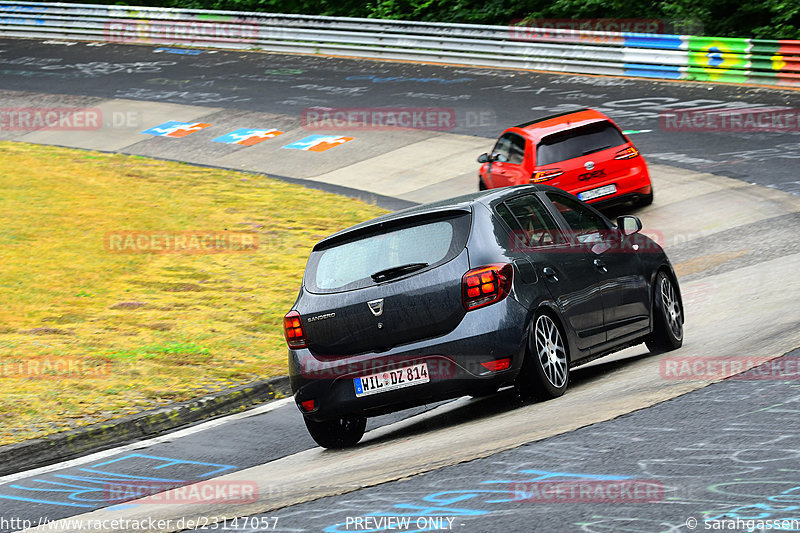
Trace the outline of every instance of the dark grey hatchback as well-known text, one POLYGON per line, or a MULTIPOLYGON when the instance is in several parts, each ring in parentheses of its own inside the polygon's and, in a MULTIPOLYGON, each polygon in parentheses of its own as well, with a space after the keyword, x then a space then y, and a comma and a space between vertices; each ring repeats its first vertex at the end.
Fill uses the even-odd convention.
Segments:
POLYGON ((339 448, 355 445, 363 436, 367 417, 459 396, 489 394, 511 384, 522 399, 547 399, 562 395, 568 386, 570 367, 644 341, 654 353, 680 348, 683 336, 683 309, 677 278, 661 246, 639 232, 642 223, 634 216, 619 217, 616 226, 598 211, 559 189, 542 185, 527 185, 486 191, 388 214, 337 233, 319 242, 310 254, 298 300, 284 319, 284 330, 289 349, 289 370, 294 397, 312 437, 322 447, 339 448))

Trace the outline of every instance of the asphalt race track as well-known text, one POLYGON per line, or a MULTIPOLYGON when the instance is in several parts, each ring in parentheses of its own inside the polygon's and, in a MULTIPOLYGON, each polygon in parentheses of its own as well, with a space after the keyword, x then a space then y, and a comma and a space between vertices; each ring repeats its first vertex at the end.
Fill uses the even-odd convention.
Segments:
MULTIPOLYGON (((748 380, 722 382, 631 414, 457 466, 444 468, 406 480, 282 509, 242 522, 242 531, 259 531, 253 524, 271 523, 277 517, 277 531, 371 531, 383 518, 410 519, 410 530, 449 530, 487 533, 497 531, 670 532, 687 531, 692 518, 725 525, 725 520, 760 518, 773 521, 797 519, 798 434, 790 428, 796 426, 798 391, 797 382, 748 380), (594 501, 582 501, 577 480, 593 492, 594 501), (624 493, 623 484, 640 487, 641 496, 624 493), (437 517, 438 521, 417 521, 419 516, 437 517), (731 404, 746 405, 743 409, 731 409, 731 404), (694 419, 704 421, 698 424, 686 422, 694 419)), ((800 350, 785 357, 799 357, 800 350)), ((726 527, 727 532, 745 528, 726 527)))
MULTIPOLYGON (((102 129, 55 131, 3 128, 0 139, 108 150, 255 171, 334 190, 380 195, 400 205, 450 196, 477 188, 475 156, 492 148, 493 138, 506 126, 563 110, 587 106, 605 111, 630 133, 652 168, 656 203, 638 212, 647 233, 663 243, 680 276, 687 316, 685 346, 673 354, 650 356, 642 344, 576 370, 566 396, 549 402, 518 407, 506 393, 483 399, 461 399, 371 420, 361 445, 338 453, 315 447, 290 399, 154 439, 53 466, 0 478, 0 531, 15 531, 60 518, 165 520, 137 530, 174 531, 197 528, 244 531, 596 531, 691 532, 691 520, 747 519, 800 520, 800 444, 797 433, 800 326, 800 281, 800 187, 794 162, 800 159, 799 132, 724 132, 668 131, 663 114, 672 109, 798 107, 798 92, 751 87, 636 80, 254 53, 0 39, 0 100, 3 108, 84 106, 103 110, 102 129), (437 108, 457 119, 447 130, 338 130, 322 134, 353 138, 319 153, 283 148, 316 132, 300 121, 306 109, 390 107, 437 108), (107 506, 116 496, 107 487, 122 480, 182 485, 203 481, 254 489, 254 497, 240 504, 154 501, 107 506), (678 375, 670 370, 678 359, 744 361, 750 366, 784 355, 745 379, 718 381, 729 373, 678 375), (580 482, 604 493, 589 499, 548 500, 537 491, 548 482, 580 482), (239 128, 278 128, 283 134, 246 147, 214 140, 239 128), (171 120, 210 125, 180 139, 141 133, 171 120), (652 489, 648 500, 608 493, 621 482, 652 489), (394 529, 380 519, 399 521, 407 517, 411 525, 394 529)), ((75 531, 77 526, 64 523, 48 531, 75 531)))
POLYGON ((626 130, 652 130, 633 137, 649 161, 727 176, 792 192, 800 192, 800 182, 792 167, 800 157, 800 138, 797 131, 786 133, 720 132, 699 134, 691 132, 661 130, 659 116, 669 110, 734 107, 797 107, 798 92, 737 86, 549 74, 269 54, 199 50, 187 54, 185 50, 162 47, 119 45, 88 46, 80 42, 70 45, 0 39, 0 69, 2 89, 179 104, 298 117, 304 109, 314 106, 351 108, 395 106, 448 108, 455 110, 457 126, 449 132, 495 138, 505 127, 555 112, 589 106, 606 112, 626 130))

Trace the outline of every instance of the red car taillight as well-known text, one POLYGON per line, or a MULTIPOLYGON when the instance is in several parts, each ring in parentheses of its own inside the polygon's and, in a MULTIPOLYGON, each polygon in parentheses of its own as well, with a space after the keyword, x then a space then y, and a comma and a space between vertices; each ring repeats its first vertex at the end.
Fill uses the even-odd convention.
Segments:
POLYGON ((305 333, 302 326, 302 316, 296 311, 291 311, 284 316, 284 332, 287 344, 291 348, 306 348, 306 342, 305 333))
POLYGON ((639 156, 639 151, 633 147, 629 147, 622 150, 618 151, 614 158, 618 160, 629 159, 639 156))
POLYGON ((563 174, 563 170, 556 168, 552 168, 534 172, 531 179, 531 183, 537 183, 549 180, 559 176, 563 174))
POLYGON ((468 311, 494 303, 503 299, 509 294, 511 288, 513 275, 513 268, 511 264, 493 264, 469 270, 462 278, 462 298, 464 307, 468 311))

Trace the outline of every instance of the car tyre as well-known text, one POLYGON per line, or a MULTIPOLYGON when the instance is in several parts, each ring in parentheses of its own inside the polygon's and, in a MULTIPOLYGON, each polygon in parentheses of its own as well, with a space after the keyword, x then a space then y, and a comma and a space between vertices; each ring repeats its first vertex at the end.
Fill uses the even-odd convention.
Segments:
POLYGON ((680 303, 672 279, 662 270, 657 276, 654 290, 653 313, 653 331, 646 340, 646 345, 651 353, 660 353, 677 349, 681 347, 683 340, 683 315, 680 303))
POLYGON ((479 178, 478 189, 480 191, 488 190, 487 189, 487 187, 484 182, 482 178, 479 178))
POLYGON ((556 319, 546 313, 539 313, 532 322, 528 332, 526 348, 522 367, 515 383, 515 388, 518 398, 523 401, 552 399, 563 395, 567 388, 569 381, 569 347, 562 329, 556 319))
POLYGON ((350 416, 327 421, 319 422, 304 418, 307 429, 313 439, 319 446, 330 449, 340 449, 353 446, 359 442, 365 432, 366 422, 366 418, 359 416, 350 416))

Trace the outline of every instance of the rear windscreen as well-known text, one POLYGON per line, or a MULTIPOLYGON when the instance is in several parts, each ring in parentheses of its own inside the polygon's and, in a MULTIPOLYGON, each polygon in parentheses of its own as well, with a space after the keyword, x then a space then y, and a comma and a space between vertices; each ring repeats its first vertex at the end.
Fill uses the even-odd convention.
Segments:
POLYGON ((420 267, 421 271, 450 260, 465 246, 470 216, 463 215, 458 217, 427 222, 386 230, 315 252, 311 256, 306 274, 307 289, 313 292, 333 292, 358 288, 374 285, 372 274, 407 265, 426 263, 429 267, 420 267))
POLYGON ((562 161, 579 157, 610 148, 619 146, 627 143, 627 141, 618 129, 611 123, 604 121, 548 136, 542 139, 537 147, 536 166, 547 165, 562 161))

